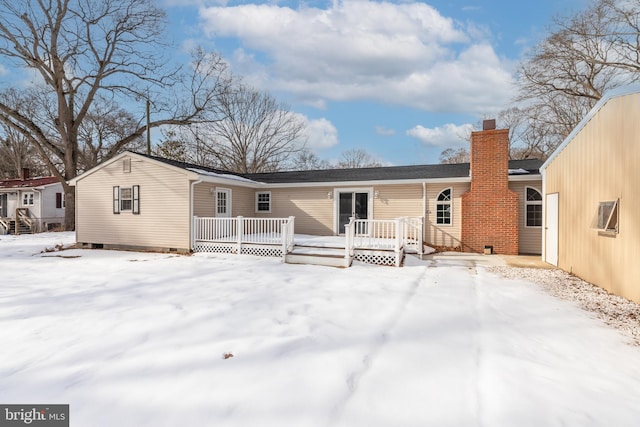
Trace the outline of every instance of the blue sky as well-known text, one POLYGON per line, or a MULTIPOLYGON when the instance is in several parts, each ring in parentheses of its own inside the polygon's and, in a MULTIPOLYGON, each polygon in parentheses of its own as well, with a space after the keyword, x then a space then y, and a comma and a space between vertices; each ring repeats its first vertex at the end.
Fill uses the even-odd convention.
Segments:
POLYGON ((186 45, 193 43, 215 48, 229 61, 232 69, 251 84, 269 91, 305 118, 309 126, 309 146, 321 159, 336 160, 344 150, 362 147, 388 165, 437 163, 442 149, 464 147, 466 134, 484 118, 492 118, 508 105, 514 93, 515 67, 525 51, 544 36, 554 14, 584 9, 588 0, 540 0, 533 2, 490 0, 438 0, 419 2, 331 1, 231 2, 166 0, 173 36, 186 45))
POLYGON ((532 2, 513 0, 446 0, 385 2, 364 0, 305 1, 155 0, 168 11, 169 35, 182 51, 198 45, 218 51, 228 62, 232 71, 254 86, 268 91, 306 121, 308 147, 324 160, 336 161, 344 151, 355 148, 365 149, 385 164, 397 165, 437 163, 442 149, 466 146, 466 135, 485 118, 492 118, 508 105, 514 94, 516 67, 524 52, 544 36, 554 14, 571 12, 585 8, 589 0, 539 0, 532 2))

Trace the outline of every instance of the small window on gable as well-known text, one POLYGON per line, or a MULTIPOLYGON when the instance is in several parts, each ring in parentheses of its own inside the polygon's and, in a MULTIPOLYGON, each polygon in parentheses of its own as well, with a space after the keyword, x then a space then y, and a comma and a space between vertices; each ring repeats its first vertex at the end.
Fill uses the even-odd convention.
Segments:
POLYGON ((271 192, 256 192, 256 212, 268 213, 271 212, 271 192))
POLYGON ((439 193, 437 197, 436 212, 436 224, 445 225, 449 225, 452 223, 451 210, 452 196, 452 192, 451 188, 448 188, 439 193))
POLYGON ((528 227, 541 227, 542 225, 543 210, 542 203, 542 197, 540 192, 534 188, 530 187, 526 187, 525 212, 525 225, 528 227))
POLYGON ((618 200, 613 201, 607 201, 599 203, 596 226, 597 229, 608 232, 618 232, 618 200))

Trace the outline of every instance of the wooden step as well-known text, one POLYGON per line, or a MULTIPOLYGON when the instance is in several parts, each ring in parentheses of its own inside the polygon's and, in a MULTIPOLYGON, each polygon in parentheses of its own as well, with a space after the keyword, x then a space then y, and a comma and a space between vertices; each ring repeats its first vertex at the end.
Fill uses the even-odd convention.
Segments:
POLYGON ((339 267, 346 267, 344 254, 342 255, 331 254, 305 253, 299 253, 293 252, 286 255, 285 262, 291 264, 300 264, 317 265, 339 267))

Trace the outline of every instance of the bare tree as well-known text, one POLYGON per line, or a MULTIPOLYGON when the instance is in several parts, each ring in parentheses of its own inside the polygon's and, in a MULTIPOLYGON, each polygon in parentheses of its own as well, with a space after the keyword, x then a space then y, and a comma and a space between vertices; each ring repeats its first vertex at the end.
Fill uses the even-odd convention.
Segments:
MULTIPOLYGON (((212 105, 226 85, 225 64, 219 56, 199 50, 194 51, 192 62, 188 68, 172 67, 168 56, 169 48, 163 41, 166 24, 165 13, 150 0, 12 0, 0 0, 0 55, 11 61, 15 67, 33 70, 39 78, 35 89, 20 96, 0 96, 0 120, 24 136, 37 150, 63 184, 66 195, 65 229, 75 229, 75 190, 66 182, 78 174, 80 152, 79 135, 97 97, 101 95, 122 103, 139 104, 149 98, 154 108, 154 118, 150 126, 175 125, 211 120, 212 105), (24 107, 24 102, 37 102, 38 114, 32 115, 24 107)), ((110 145, 102 157, 108 158, 145 133, 143 115, 139 113, 138 127, 110 145)))
POLYGON ((512 156, 534 156, 545 158, 562 142, 607 90, 636 81, 640 78, 640 0, 621 1, 611 0, 599 0, 587 9, 571 16, 558 17, 554 19, 554 27, 550 35, 534 48, 520 68, 520 94, 513 107, 502 114, 512 129, 512 141, 517 142, 512 148, 512 156))
POLYGON ((0 122, 0 178, 14 178, 19 177, 23 168, 29 168, 31 175, 44 175, 49 173, 35 150, 22 134, 5 125, 0 122))
POLYGON ((215 165, 222 169, 234 172, 245 173, 271 172, 283 169, 291 157, 304 148, 304 144, 301 140, 305 124, 284 105, 279 103, 269 94, 239 83, 233 90, 221 93, 217 100, 222 119, 214 123, 191 127, 199 150, 202 149, 215 160, 215 165))
POLYGON ((441 152, 440 157, 440 164, 447 164, 466 163, 470 161, 470 155, 469 151, 465 148, 460 148, 456 149, 452 148, 447 148, 441 152))
POLYGON ((135 133, 139 125, 131 113, 119 107, 114 101, 98 98, 94 102, 90 111, 86 116, 79 130, 78 140, 79 146, 78 171, 85 171, 92 168, 120 151, 125 149, 142 151, 144 142, 141 136, 119 149, 113 149, 120 141, 135 133))
POLYGON ((352 168, 381 167, 382 163, 377 160, 369 153, 363 149, 350 149, 342 153, 342 159, 337 163, 336 167, 341 169, 352 168))
POLYGON ((303 149, 296 154, 290 163, 289 169, 294 170, 316 170, 329 169, 333 166, 326 160, 318 158, 318 155, 307 149, 303 149))

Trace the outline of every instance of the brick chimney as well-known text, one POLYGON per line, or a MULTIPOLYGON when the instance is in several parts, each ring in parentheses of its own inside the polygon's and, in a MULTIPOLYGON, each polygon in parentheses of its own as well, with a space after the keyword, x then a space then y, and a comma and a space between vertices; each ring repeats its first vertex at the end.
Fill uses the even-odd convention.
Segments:
POLYGON ((471 161, 470 165, 471 181, 470 190, 462 195, 462 222, 461 239, 464 250, 473 252, 482 253, 491 249, 492 253, 518 255, 518 194, 508 188, 509 133, 508 129, 495 130, 495 120, 484 120, 482 131, 472 132, 471 137, 471 161))
POLYGON ((30 178, 30 169, 25 167, 24 166, 21 170, 21 174, 20 178, 22 181, 26 180, 30 178))

